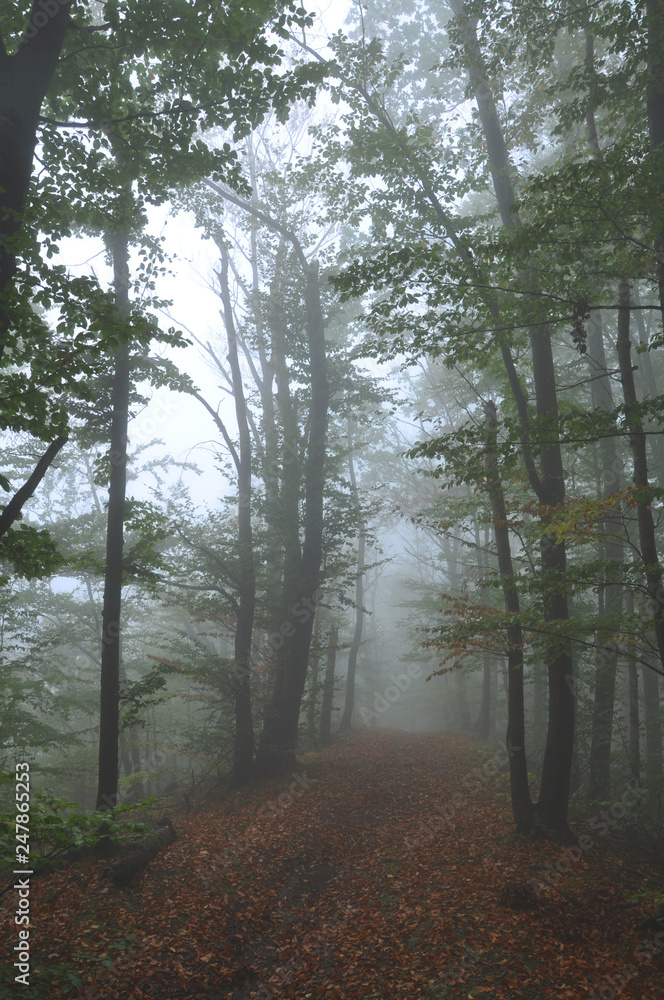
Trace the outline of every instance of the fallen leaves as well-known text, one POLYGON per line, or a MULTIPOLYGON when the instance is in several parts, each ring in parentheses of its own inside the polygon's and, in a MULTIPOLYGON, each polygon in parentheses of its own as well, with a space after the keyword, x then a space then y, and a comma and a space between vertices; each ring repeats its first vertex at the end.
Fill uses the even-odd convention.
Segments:
MULTIPOLYGON (((316 781, 306 795, 294 800, 275 822, 256 812, 287 789, 290 778, 245 790, 233 800, 177 819, 180 839, 157 856, 126 890, 104 886, 98 863, 89 864, 81 881, 67 868, 35 882, 33 982, 49 999, 114 1000, 119 996, 149 1000, 219 997, 260 1000, 275 997, 351 1000, 444 1000, 448 997, 539 1000, 588 997, 605 987, 605 976, 621 976, 626 962, 633 961, 637 974, 621 979, 620 1000, 653 1000, 664 997, 656 972, 658 957, 640 965, 632 957, 643 939, 644 904, 627 907, 616 885, 616 860, 603 843, 585 854, 558 883, 539 893, 536 908, 512 909, 500 906, 501 891, 508 885, 528 886, 530 874, 543 870, 557 855, 555 846, 512 839, 509 818, 494 796, 504 793, 505 775, 499 774, 478 789, 462 791, 454 812, 455 837, 448 819, 412 848, 413 837, 437 806, 446 806, 478 763, 471 745, 457 737, 428 737, 385 731, 364 731, 331 747, 306 764, 316 781)), ((620 880, 655 879, 657 874, 623 858, 620 880)))

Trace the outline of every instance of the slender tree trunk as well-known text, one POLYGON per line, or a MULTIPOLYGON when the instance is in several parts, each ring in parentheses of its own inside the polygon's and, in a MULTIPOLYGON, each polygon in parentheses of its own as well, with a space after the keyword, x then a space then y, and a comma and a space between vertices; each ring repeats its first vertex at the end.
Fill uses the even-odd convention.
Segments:
MULTIPOLYGON (((641 776, 639 692, 637 661, 634 648, 634 643, 630 641, 627 658, 629 693, 629 747, 630 767, 634 780, 639 784, 641 776)), ((631 617, 634 613, 634 599, 632 590, 628 589, 626 593, 626 611, 631 617)))
POLYGON ((340 731, 350 730, 352 721, 355 693, 355 681, 358 655, 362 639, 364 619, 364 586, 366 531, 361 513, 353 457, 352 420, 348 418, 348 431, 349 453, 348 458, 351 493, 358 515, 358 549, 355 594, 356 616, 354 632, 349 653, 348 667, 345 694, 345 702, 340 724, 340 731))
POLYGON ((648 479, 647 452, 646 438, 639 414, 631 358, 630 321, 630 288, 627 279, 620 279, 618 294, 618 338, 617 343, 620 372, 626 409, 626 422, 630 432, 630 442, 633 458, 633 480, 635 487, 639 541, 657 646, 661 664, 664 668, 664 590, 662 586, 662 570, 658 555, 654 523, 651 506, 652 492, 648 479))
MULTIPOLYGON (((622 587, 621 582, 624 547, 622 537, 622 519, 619 506, 615 504, 615 510, 603 517, 600 523, 600 560, 604 568, 604 577, 600 582, 600 617, 606 620, 596 635, 598 644, 595 675, 592 733, 589 766, 589 797, 594 800, 607 797, 610 791, 610 759, 615 702, 616 673, 618 658, 618 640, 622 607, 622 587)), ((608 376, 600 312, 592 311, 589 323, 587 356, 593 372, 592 395, 594 407, 607 413, 613 413, 614 404, 610 380, 608 376)), ((601 496, 607 502, 621 488, 621 462, 618 455, 615 438, 606 436, 601 438, 599 444, 602 472, 601 496)))
MULTIPOLYGON (((639 356, 639 370, 642 374, 642 396, 646 396, 653 400, 659 395, 649 344, 650 338, 650 319, 647 327, 644 321, 638 294, 638 282, 635 282, 633 292, 634 303, 636 307, 634 314, 638 329, 640 346, 646 348, 639 356)), ((649 434, 649 442, 652 453, 653 463, 653 474, 661 485, 664 484, 664 436, 661 432, 661 424, 651 418, 646 421, 645 426, 647 430, 657 432, 649 434)))
POLYGON ((310 658, 311 664, 311 683, 309 701, 307 713, 307 724, 310 737, 314 740, 317 738, 317 721, 318 715, 317 711, 319 690, 320 652, 319 644, 320 638, 320 616, 316 614, 314 622, 314 628, 312 638, 312 646, 310 658))
POLYGON ((662 775, 663 766, 662 741, 662 729, 660 703, 660 686, 658 674, 645 664, 642 668, 642 678, 645 722, 645 740, 646 762, 650 777, 662 775))
MULTIPOLYGON (((491 652, 484 650, 482 657, 482 687, 480 708, 476 727, 479 739, 483 741, 488 740, 491 725, 492 713, 492 679, 493 665, 491 652)), ((484 576, 485 568, 485 561, 481 547, 479 530, 476 526, 475 533, 475 541, 478 560, 478 586, 481 588, 485 586, 484 576)), ((485 533, 485 547, 488 548, 488 533, 485 533)))
POLYGON ((232 779, 235 786, 247 782, 253 774, 254 737, 251 704, 250 660, 255 610, 255 577, 251 513, 252 481, 251 465, 252 461, 251 438, 242 375, 239 362, 236 332, 228 278, 229 261, 228 252, 222 238, 217 243, 221 256, 221 268, 218 275, 228 346, 228 355, 239 437, 239 452, 236 465, 238 480, 238 548, 239 570, 238 605, 234 641, 234 671, 233 680, 235 711, 234 753, 232 779))
POLYGON ((495 540, 505 608, 510 621, 506 628, 508 669, 507 681, 508 715, 506 742, 509 758, 511 801, 517 832, 524 834, 532 831, 534 819, 534 808, 529 792, 525 740, 523 639, 520 621, 520 603, 512 561, 506 505, 498 470, 497 453, 497 410, 492 400, 485 403, 486 429, 486 483, 491 505, 495 540))
MULTIPOLYGON (((110 472, 105 575, 102 617, 101 679, 99 753, 99 775, 96 809, 102 811, 115 808, 117 803, 118 777, 119 700, 121 640, 121 610, 123 567, 123 543, 126 485, 127 435, 130 381, 129 348, 128 343, 122 343, 116 349, 112 393, 112 415, 110 453, 110 472)), ((113 259, 116 310, 120 316, 126 316, 129 308, 129 282, 128 253, 129 229, 106 237, 113 259)))
POLYGON ((482 660, 482 685, 480 709, 477 725, 477 731, 479 739, 485 742, 489 739, 491 720, 492 676, 493 666, 491 654, 484 650, 482 660))
POLYGON ((12 498, 0 512, 0 538, 4 535, 19 517, 23 507, 33 495, 59 452, 69 439, 65 436, 60 436, 50 443, 42 456, 37 463, 34 470, 24 484, 20 487, 12 498))
MULTIPOLYGON (((566 543, 547 529, 548 512, 565 504, 565 484, 558 428, 558 408, 555 371, 549 325, 536 319, 529 331, 537 415, 552 444, 541 453, 541 479, 529 471, 530 480, 537 486, 538 498, 543 508, 541 556, 542 576, 547 583, 544 598, 544 620, 556 637, 546 654, 549 685, 549 716, 540 790, 536 811, 538 825, 545 834, 564 840, 574 840, 567 819, 574 740, 573 660, 570 643, 561 636, 569 617, 566 586, 566 543)), ((512 169, 496 105, 486 71, 476 32, 476 20, 469 17, 462 0, 449 0, 461 33, 467 68, 473 89, 487 147, 488 161, 499 211, 505 229, 513 233, 520 224, 512 183, 512 169)), ((528 262, 524 261, 524 281, 533 292, 537 292, 537 275, 528 262)), ((511 387, 514 382, 509 360, 507 370, 511 387)), ((518 406, 521 389, 516 389, 515 399, 518 406)), ((524 453, 527 468, 530 461, 529 453, 524 453)))
POLYGON ((458 726, 463 732, 468 733, 471 731, 472 727, 471 717, 466 688, 466 676, 462 669, 457 669, 454 673, 454 680, 455 696, 457 711, 458 726))
POLYGON ((537 765, 538 773, 541 769, 542 754, 546 739, 547 703, 547 667, 538 658, 533 667, 533 756, 537 765))
POLYGON ((659 204, 655 214, 657 219, 655 237, 655 245, 657 252, 657 274, 662 320, 664 324, 664 219, 661 208, 662 177, 664 176, 664 0, 647 0, 645 15, 647 34, 647 107, 651 150, 653 157, 653 175, 656 179, 660 193, 659 204))
POLYGON ((338 630, 335 625, 330 632, 328 646, 327 659, 320 719, 319 733, 321 745, 327 745, 331 740, 331 721, 334 698, 334 685, 337 647, 338 643, 338 630))

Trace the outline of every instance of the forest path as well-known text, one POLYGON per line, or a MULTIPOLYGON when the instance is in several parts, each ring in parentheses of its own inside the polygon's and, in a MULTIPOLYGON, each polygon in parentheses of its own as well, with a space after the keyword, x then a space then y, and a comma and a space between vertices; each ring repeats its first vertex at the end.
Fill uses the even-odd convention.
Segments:
POLYGON ((240 791, 222 803, 174 820, 180 836, 125 889, 111 888, 100 863, 59 872, 34 882, 33 984, 51 978, 48 991, 33 996, 79 996, 91 1000, 157 998, 265 1000, 272 997, 353 1000, 440 1000, 447 997, 558 998, 608 997, 605 974, 617 976, 610 995, 641 1000, 664 999, 662 947, 652 931, 641 929, 649 905, 630 906, 627 896, 656 886, 654 871, 615 854, 599 839, 578 858, 549 844, 513 840, 504 751, 480 750, 461 737, 370 730, 352 734, 322 752, 305 756, 295 774, 240 791), (519 881, 533 878, 544 886, 526 909, 505 907, 505 893, 519 903, 519 881), (84 981, 66 994, 46 969, 54 963, 84 981), (559 864, 565 870, 546 885, 546 870, 559 864))

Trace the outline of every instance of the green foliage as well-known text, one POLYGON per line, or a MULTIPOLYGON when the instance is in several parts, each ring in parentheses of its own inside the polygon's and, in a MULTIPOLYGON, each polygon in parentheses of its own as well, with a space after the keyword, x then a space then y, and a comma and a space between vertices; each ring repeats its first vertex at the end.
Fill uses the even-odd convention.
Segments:
MULTIPOLYGON (((29 859, 32 864, 42 863, 70 849, 92 848, 102 837, 107 837, 114 843, 139 840, 151 831, 148 823, 122 820, 122 813, 139 808, 149 808, 157 800, 149 798, 140 803, 120 807, 113 811, 84 813, 79 805, 57 797, 45 791, 36 791, 31 794, 30 807, 29 841, 30 847, 29 859)), ((15 814, 5 811, 0 817, 0 868, 12 869, 16 862, 15 814)), ((12 775, 4 775, 2 781, 14 780, 12 775)))

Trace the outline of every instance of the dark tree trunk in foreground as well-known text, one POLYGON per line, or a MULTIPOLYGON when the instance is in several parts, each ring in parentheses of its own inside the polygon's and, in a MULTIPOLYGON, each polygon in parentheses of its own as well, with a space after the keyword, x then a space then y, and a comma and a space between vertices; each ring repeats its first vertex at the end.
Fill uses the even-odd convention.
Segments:
MULTIPOLYGON (((123 569, 123 539, 126 489, 127 434, 130 381, 128 343, 122 343, 116 349, 112 393, 112 416, 110 450, 110 472, 105 574, 102 619, 101 677, 98 791, 96 807, 98 811, 113 809, 117 805, 119 720, 121 604, 123 569)), ((120 316, 126 316, 129 308, 128 230, 106 237, 113 259, 116 310, 120 316)))
POLYGON ((238 353, 237 339, 228 279, 229 260, 226 245, 221 240, 217 243, 221 254, 221 269, 218 275, 224 320, 228 342, 228 355, 239 437, 239 453, 234 453, 238 482, 238 545, 239 567, 238 606, 234 642, 234 675, 233 679, 235 710, 234 754, 232 780, 237 785, 244 783, 253 775, 254 738, 251 705, 250 660, 255 610, 255 577, 251 512, 252 478, 251 470, 252 454, 250 428, 238 353))
POLYGON ((330 632, 328 647, 326 669, 324 683, 319 732, 320 742, 324 745, 331 741, 331 721, 334 697, 334 685, 337 647, 338 643, 338 630, 335 625, 330 632))
POLYGON ((366 543, 365 527, 360 513, 359 496, 358 492, 353 459, 352 424, 349 417, 348 426, 349 452, 349 475, 352 495, 359 517, 357 565, 355 593, 356 617, 354 632, 349 654, 348 667, 345 692, 345 701, 344 708, 340 722, 340 731, 349 730, 351 726, 354 705, 356 672, 358 655, 362 639, 364 619, 364 610, 363 606, 364 596, 365 551, 366 543))
POLYGON ((534 809, 529 792, 525 743, 523 642, 521 625, 519 621, 520 605, 512 561, 506 505, 498 470, 497 455, 497 413, 493 400, 485 403, 486 427, 486 482, 491 504, 495 540, 505 607, 510 623, 506 628, 508 663, 508 719, 506 742, 509 759, 511 802, 517 832, 525 834, 533 831, 534 809))
POLYGON ((68 25, 70 4, 56 1, 54 13, 46 14, 39 0, 34 1, 27 26, 17 51, 11 55, 7 54, 4 44, 0 40, 0 357, 4 346, 4 335, 7 331, 8 319, 3 293, 13 280, 15 269, 15 238, 20 229, 29 189, 41 107, 57 66, 68 25))

